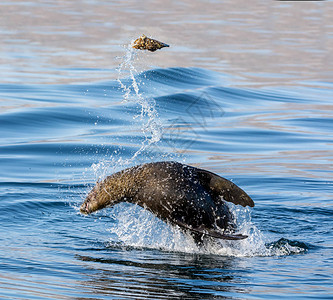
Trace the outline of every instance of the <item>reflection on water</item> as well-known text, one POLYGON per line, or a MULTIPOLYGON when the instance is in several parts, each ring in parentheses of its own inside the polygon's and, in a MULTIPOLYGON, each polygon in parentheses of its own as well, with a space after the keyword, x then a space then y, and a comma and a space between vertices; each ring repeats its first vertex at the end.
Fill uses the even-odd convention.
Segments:
POLYGON ((112 259, 95 258, 86 256, 81 256, 77 258, 88 263, 91 267, 91 262, 95 263, 95 274, 89 274, 89 280, 84 283, 86 292, 118 297, 122 295, 122 291, 127 290, 123 296, 141 299, 160 299, 171 298, 194 299, 208 299, 213 295, 217 296, 236 293, 245 293, 250 289, 246 286, 247 281, 238 275, 236 277, 233 270, 242 270, 242 266, 232 259, 218 256, 211 256, 162 253, 158 252, 150 251, 147 256, 136 250, 127 249, 126 256, 123 261, 117 250, 112 250, 112 259), (134 253, 135 262, 127 262, 134 253))

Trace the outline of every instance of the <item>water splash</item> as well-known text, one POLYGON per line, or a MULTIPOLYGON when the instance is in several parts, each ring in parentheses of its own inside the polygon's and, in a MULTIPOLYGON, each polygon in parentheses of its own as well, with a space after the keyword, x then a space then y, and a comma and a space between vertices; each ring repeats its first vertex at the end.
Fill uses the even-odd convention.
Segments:
POLYGON ((150 98, 146 98, 140 91, 139 87, 141 82, 137 80, 137 75, 139 74, 134 65, 134 62, 137 56, 137 51, 129 44, 126 49, 126 53, 122 59, 122 61, 118 69, 118 77, 117 81, 119 82, 122 89, 124 91, 123 102, 131 101, 136 104, 140 106, 141 110, 140 114, 133 117, 134 119, 138 118, 142 121, 142 125, 141 130, 145 138, 140 147, 128 161, 132 162, 148 147, 153 144, 157 143, 161 140, 162 134, 162 124, 159 118, 158 113, 155 108, 156 104, 154 100, 150 98), (131 84, 127 85, 120 79, 125 71, 128 71, 130 79, 131 84))
MULTIPOLYGON (((251 257, 256 256, 276 256, 303 253, 308 249, 304 246, 285 239, 268 243, 264 235, 252 222, 249 209, 230 204, 230 208, 237 222, 238 233, 248 235, 247 239, 239 241, 231 241, 215 239, 210 239, 204 246, 198 247, 192 237, 185 234, 173 226, 164 222, 149 212, 135 205, 124 203, 120 203, 112 209, 116 221, 109 230, 111 235, 110 246, 121 245, 144 248, 156 248, 168 251, 213 254, 227 256, 251 257)), ((162 125, 155 107, 155 102, 151 99, 146 98, 140 90, 140 83, 139 74, 134 65, 137 55, 136 51, 129 44, 118 68, 118 81, 123 92, 123 103, 130 102, 139 105, 140 113, 132 117, 141 121, 141 129, 144 139, 139 149, 129 159, 124 159, 116 152, 112 154, 110 158, 92 166, 96 177, 101 181, 112 168, 113 173, 115 169, 127 167, 137 161, 140 157, 145 155, 148 148, 161 140, 162 132, 162 125), (130 80, 121 79, 127 71, 130 80)))
POLYGON ((234 243, 233 241, 221 240, 215 241, 222 247, 220 248, 213 247, 212 251, 216 251, 216 254, 231 256, 249 257, 258 256, 280 256, 303 253, 309 249, 300 243, 298 246, 286 239, 284 244, 276 242, 267 242, 267 238, 256 226, 252 221, 251 214, 251 209, 247 207, 245 208, 232 204, 228 203, 230 210, 233 214, 236 221, 238 231, 243 234, 248 236, 248 238, 234 243))
POLYGON ((112 246, 124 245, 139 248, 146 248, 159 249, 169 251, 195 253, 200 252, 200 250, 192 238, 184 234, 176 228, 164 222, 148 211, 136 205, 125 203, 121 203, 112 208, 112 215, 115 216, 116 222, 109 230, 111 234, 109 245, 112 246))
POLYGON ((233 241, 210 238, 203 246, 198 246, 190 235, 185 234, 177 228, 164 222, 148 211, 136 205, 126 203, 122 203, 115 206, 112 210, 112 216, 116 221, 108 230, 110 233, 110 239, 107 246, 113 247, 124 246, 128 247, 160 249, 166 251, 206 254, 211 254, 224 256, 241 257, 274 256, 281 256, 304 253, 309 249, 304 243, 282 239, 275 242, 267 243, 267 239, 264 235, 253 223, 250 216, 250 210, 234 206, 230 209, 237 218, 238 233, 249 235, 248 238, 240 241, 233 241))
POLYGON ((138 114, 133 116, 134 120, 138 119, 141 123, 140 128, 144 138, 139 147, 131 157, 125 159, 119 155, 120 151, 117 150, 108 157, 98 163, 91 165, 97 181, 103 179, 107 174, 115 172, 133 165, 138 164, 147 160, 151 160, 162 157, 170 157, 166 154, 161 152, 160 148, 156 146, 162 137, 162 130, 163 126, 156 109, 156 104, 154 99, 146 97, 140 90, 140 85, 145 84, 139 76, 140 72, 138 72, 135 66, 135 62, 138 57, 137 50, 133 49, 131 43, 125 47, 125 55, 120 57, 121 61, 118 68, 118 77, 117 79, 123 92, 122 103, 132 103, 138 106, 139 110, 138 114), (158 149, 157 154, 153 153, 154 149, 158 149), (150 152, 151 148, 151 154, 146 154, 150 152))

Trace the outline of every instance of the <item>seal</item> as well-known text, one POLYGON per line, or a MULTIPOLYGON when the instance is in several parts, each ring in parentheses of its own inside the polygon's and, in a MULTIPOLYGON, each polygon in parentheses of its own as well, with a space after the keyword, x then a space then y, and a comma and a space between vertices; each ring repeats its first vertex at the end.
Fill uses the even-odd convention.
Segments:
POLYGON ((148 37, 144 35, 143 35, 137 39, 132 43, 132 47, 136 49, 143 50, 147 50, 153 52, 160 49, 165 47, 169 47, 169 45, 148 37))
POLYGON ((163 220, 179 226, 182 230, 191 232, 196 241, 201 241, 204 236, 209 236, 222 239, 236 240, 246 238, 247 236, 235 233, 234 219, 225 201, 244 206, 254 207, 254 201, 240 188, 230 181, 211 172, 173 161, 163 161, 144 164, 129 168, 113 174, 97 184, 89 193, 80 208, 81 213, 88 214, 104 208, 122 202, 134 203, 148 210, 163 220))

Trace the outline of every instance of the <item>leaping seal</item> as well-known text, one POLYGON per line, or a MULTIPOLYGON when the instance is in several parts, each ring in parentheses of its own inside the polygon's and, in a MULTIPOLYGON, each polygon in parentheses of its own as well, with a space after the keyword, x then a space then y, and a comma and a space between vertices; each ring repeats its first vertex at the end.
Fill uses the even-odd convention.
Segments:
POLYGON ((165 161, 143 164, 123 170, 105 178, 103 182, 98 182, 90 192, 79 210, 84 214, 89 214, 106 207, 122 202, 134 203, 150 211, 163 220, 178 226, 182 229, 191 233, 197 241, 206 235, 222 239, 243 239, 248 236, 238 234, 234 234, 235 230, 234 219, 225 201, 244 206, 254 207, 254 201, 240 188, 230 181, 211 172, 176 162, 169 162, 165 161))
POLYGON ((148 36, 143 35, 137 39, 132 43, 132 47, 136 49, 143 50, 147 50, 153 52, 157 50, 165 47, 169 47, 169 45, 151 38, 146 37, 148 36))

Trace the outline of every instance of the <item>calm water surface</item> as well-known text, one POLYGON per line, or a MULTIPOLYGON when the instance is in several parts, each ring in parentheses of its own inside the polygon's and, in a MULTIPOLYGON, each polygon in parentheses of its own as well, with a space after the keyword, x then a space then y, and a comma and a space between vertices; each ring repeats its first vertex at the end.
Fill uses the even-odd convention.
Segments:
POLYGON ((332 2, 282 2, 206 1, 148 2, 144 5, 131 1, 82 1, 77 2, 59 1, 6 1, 1 3, 0 38, 0 68, 2 76, 0 86, 0 299, 183 299, 333 299, 333 175, 333 113, 332 2), (250 236, 244 241, 217 241, 200 248, 188 237, 137 206, 123 203, 90 216, 80 215, 78 207, 96 180, 121 169, 141 163, 160 160, 175 160, 210 170, 232 180, 250 194, 257 205, 252 210, 231 206, 241 232, 250 236), (125 45, 142 33, 158 38, 172 46, 155 53, 132 52, 125 45))

